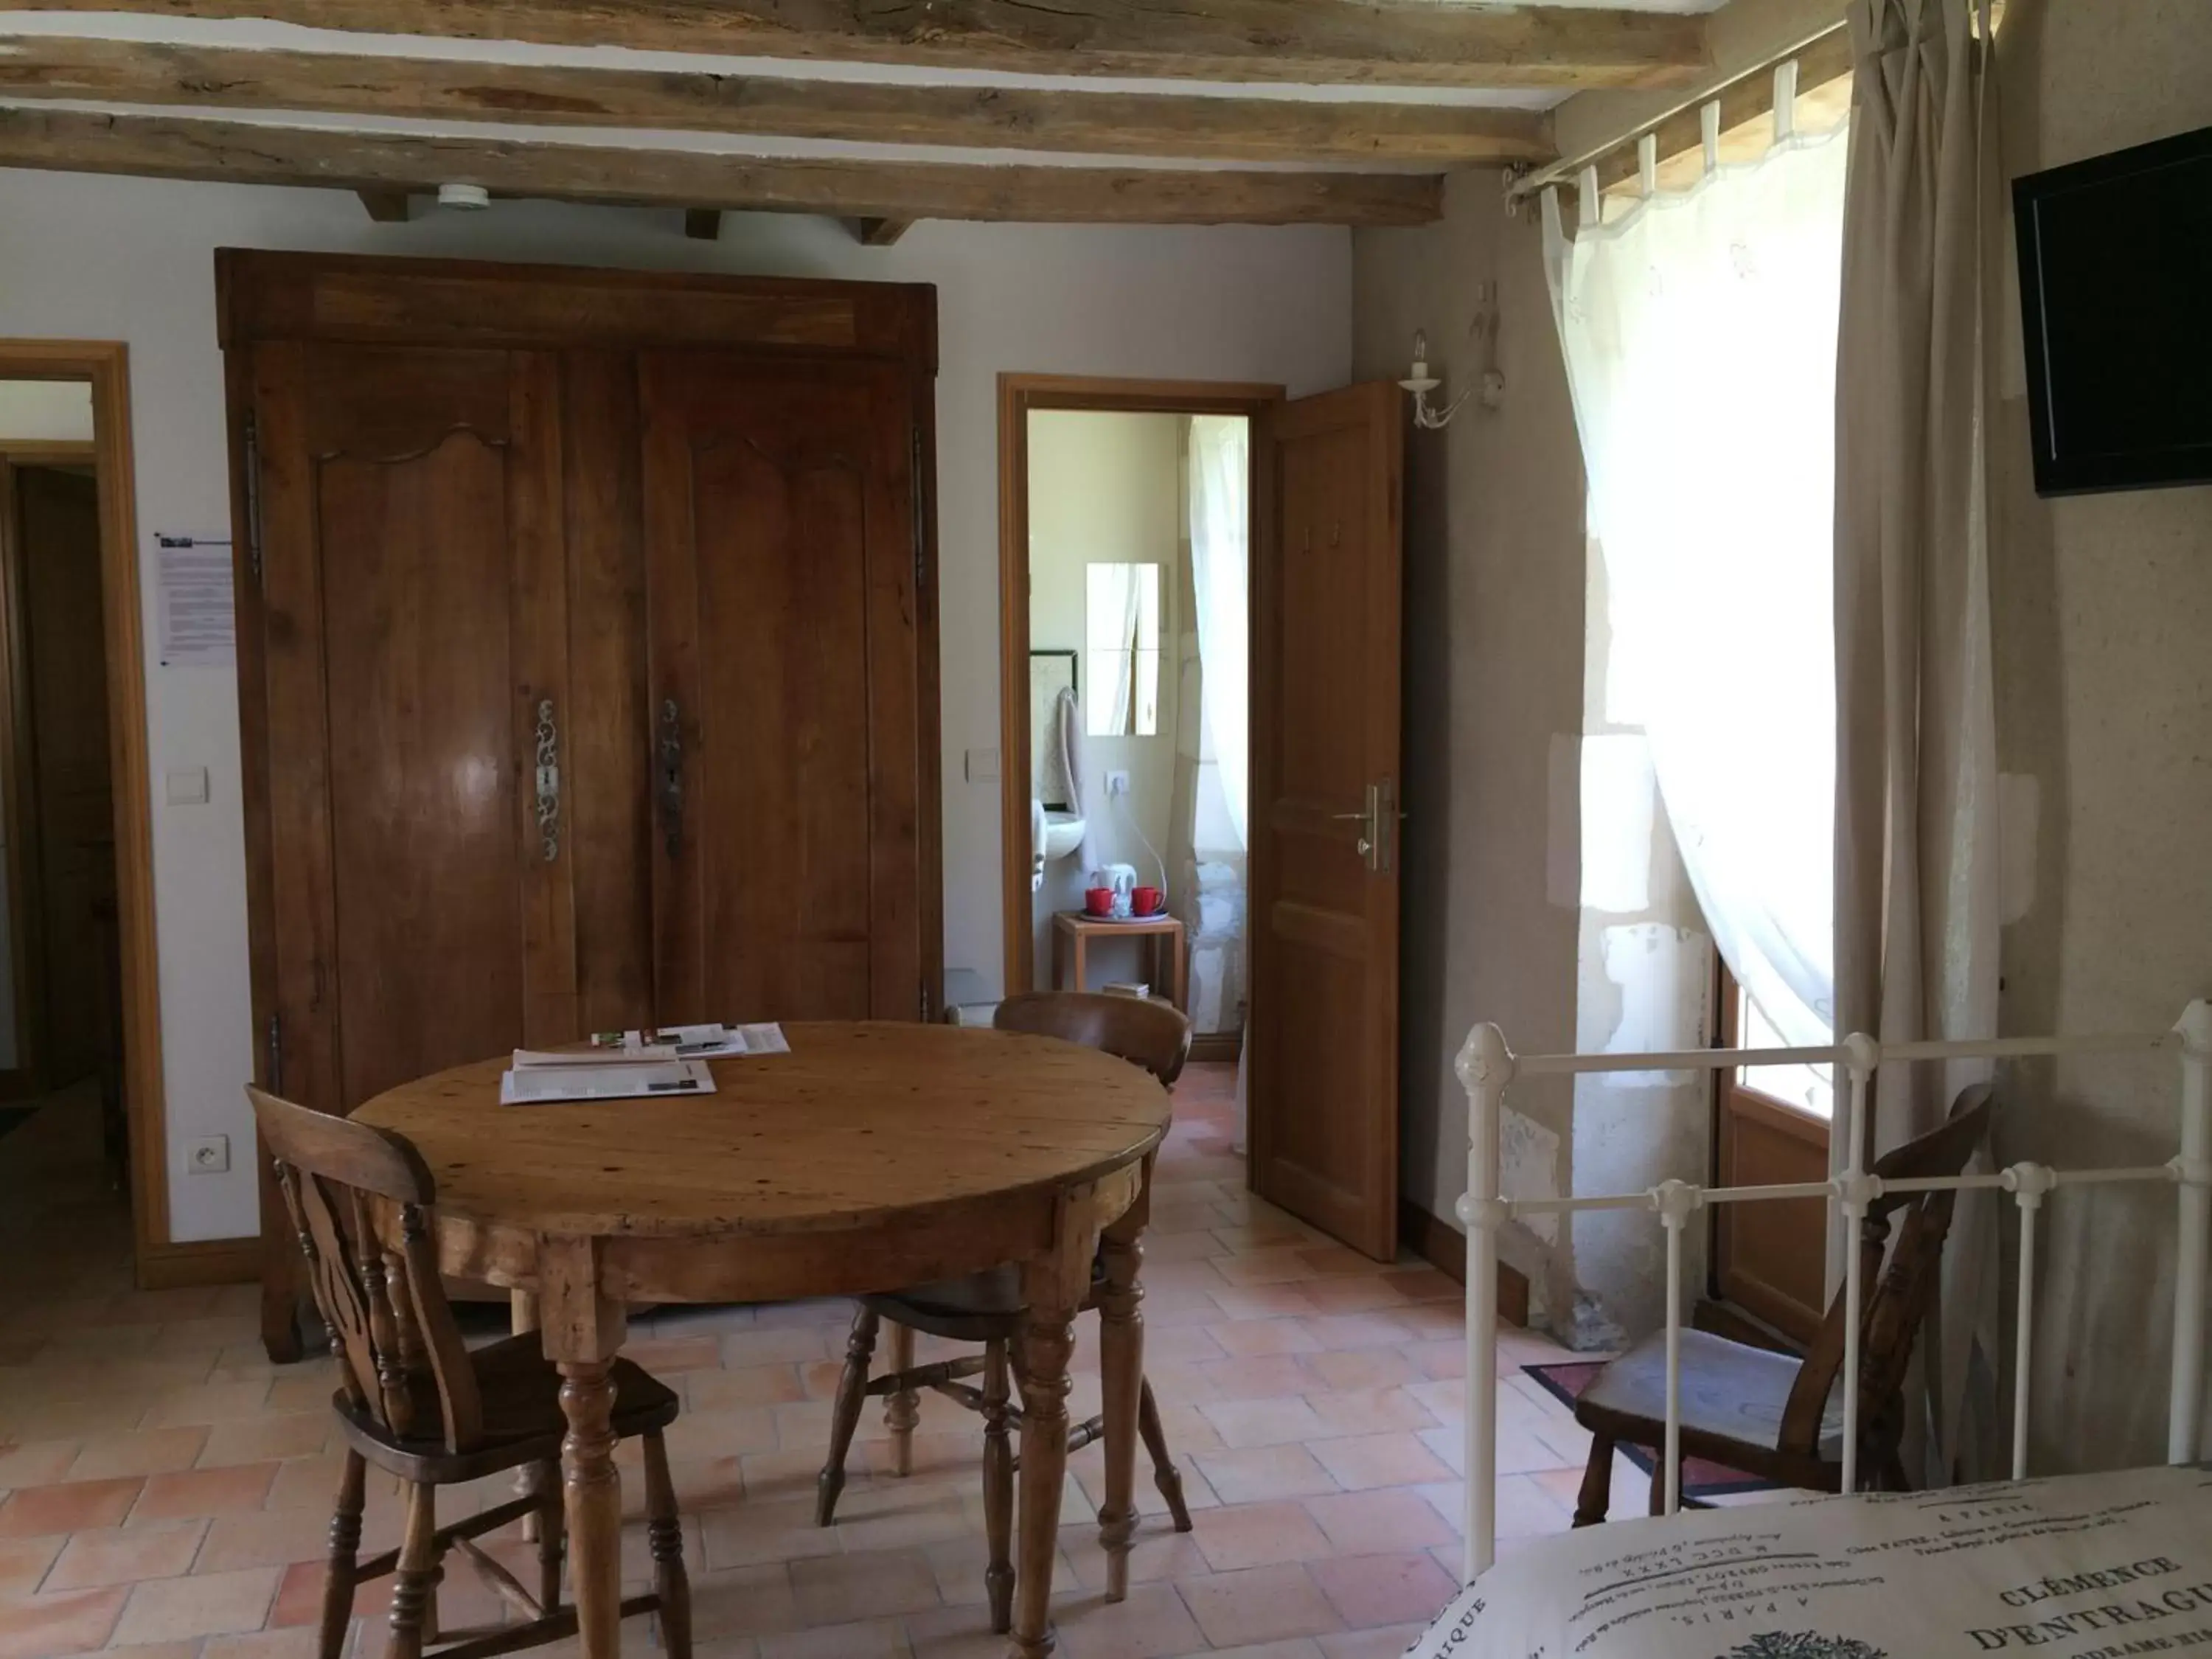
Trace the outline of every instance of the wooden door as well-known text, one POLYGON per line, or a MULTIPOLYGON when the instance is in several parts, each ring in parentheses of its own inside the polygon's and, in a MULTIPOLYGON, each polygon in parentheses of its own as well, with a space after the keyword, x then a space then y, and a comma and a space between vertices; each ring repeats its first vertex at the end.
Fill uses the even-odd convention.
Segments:
POLYGON ((562 734, 575 720, 567 676, 559 362, 550 353, 274 343, 251 349, 245 503, 261 569, 240 675, 264 745, 269 943, 265 1074, 274 1091, 325 1110, 347 1110, 393 1084, 525 1043, 554 1043, 580 1036, 567 781, 559 774, 562 734), (538 775, 541 732, 549 740, 549 775, 538 775))
MULTIPOLYGON (((1718 1297, 1798 1343, 1810 1344, 1826 1320, 1827 1206, 1822 1199, 1713 1206, 1713 1287, 1718 1297)), ((1828 1068, 1792 1067, 1770 1077, 1741 1066, 1716 1075, 1716 1184, 1761 1186, 1820 1182, 1829 1178, 1830 1122, 1817 1109, 1822 1097, 1817 1085, 1828 1068), (1795 1100, 1782 1092, 1794 1084, 1795 1100)), ((1723 963, 1717 969, 1720 1048, 1778 1045, 1779 1034, 1745 1030, 1751 1010, 1742 989, 1723 963)))
POLYGON ((26 465, 13 469, 15 577, 19 605, 25 744, 17 776, 26 794, 19 824, 30 842, 23 865, 30 888, 15 914, 16 925, 27 927, 34 983, 29 1046, 45 1087, 58 1088, 88 1076, 110 1077, 120 1072, 119 950, 97 483, 91 470, 26 465))
POLYGON ((1250 1180, 1257 1193, 1377 1260, 1394 1255, 1397 1238, 1400 670, 1403 398, 1395 387, 1376 383, 1289 403, 1277 417, 1271 443, 1275 513, 1255 538, 1250 1180))
POLYGON ((645 354, 641 360, 651 701, 655 739, 653 915, 658 1015, 664 1020, 917 1017, 926 998, 919 811, 921 744, 916 584, 922 530, 913 486, 918 452, 908 378, 894 362, 768 359, 700 351, 645 354))

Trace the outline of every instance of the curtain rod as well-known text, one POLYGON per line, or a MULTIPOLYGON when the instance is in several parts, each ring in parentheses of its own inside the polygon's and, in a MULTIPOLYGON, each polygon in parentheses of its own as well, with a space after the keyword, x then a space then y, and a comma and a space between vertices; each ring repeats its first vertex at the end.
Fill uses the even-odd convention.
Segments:
POLYGON ((1619 137, 1573 157, 1552 163, 1511 180, 1506 193, 1509 206, 1534 197, 1543 190, 1612 159, 1620 161, 1617 174, 1601 179, 1608 184, 1635 174, 1635 149, 1648 134, 1661 137, 1662 155, 1695 149, 1702 140, 1698 113, 1707 104, 1723 103, 1724 129, 1771 112, 1774 70, 1794 58, 1801 63, 1801 86, 1808 90, 1840 77, 1852 69, 1848 22, 1841 20, 1676 105, 1619 137), (1669 125, 1679 127, 1677 145, 1668 149, 1669 125))

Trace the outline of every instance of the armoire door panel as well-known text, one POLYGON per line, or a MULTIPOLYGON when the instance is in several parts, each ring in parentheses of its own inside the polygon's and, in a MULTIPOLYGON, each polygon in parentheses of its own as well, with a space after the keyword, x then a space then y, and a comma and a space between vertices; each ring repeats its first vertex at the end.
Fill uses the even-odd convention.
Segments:
POLYGON ((520 879, 523 1042, 532 1047, 553 1047, 583 1036, 573 877, 581 843, 562 818, 574 796, 574 781, 564 764, 563 738, 578 707, 571 677, 569 591, 565 556, 561 364, 552 353, 516 353, 509 380, 513 464, 506 474, 512 592, 511 762, 507 775, 518 783, 509 823, 518 838, 515 865, 520 879))
POLYGON ((657 796, 657 945, 663 1018, 911 1018, 922 987, 917 905, 915 643, 911 584, 910 418, 903 377, 889 365, 750 362, 707 355, 647 355, 641 365, 653 692, 663 758, 657 796))
POLYGON ((349 1104, 467 1054, 498 1052, 501 1035, 522 1030, 521 955, 515 933, 522 908, 514 829, 516 763, 508 687, 514 678, 509 569, 484 552, 510 544, 505 454, 463 429, 420 457, 320 459, 317 483, 331 720, 331 807, 338 928, 336 966, 343 1097, 349 1104))
POLYGON ((315 1104, 343 1110, 398 1082, 521 1042, 556 1042, 577 1035, 566 864, 540 855, 534 734, 540 704, 567 702, 557 364, 543 354, 276 348, 264 348, 286 386, 264 388, 259 422, 273 788, 297 796, 301 822, 320 820, 322 849, 301 835, 276 838, 274 872, 281 896, 290 874, 302 905, 324 914, 298 945, 278 940, 286 1061, 303 1047, 316 1057, 315 1104), (279 724, 276 710, 295 699, 322 712, 279 724))
POLYGON ((565 427, 564 471, 569 617, 568 670, 572 690, 562 726, 562 817, 574 902, 576 973, 582 1030, 632 1029, 655 1019, 651 895, 653 890, 652 717, 647 705, 645 577, 637 378, 633 353, 580 349, 563 356, 565 427))
POLYGON ((347 1104, 340 1083, 334 981, 337 933, 330 799, 330 711, 324 669, 325 627, 314 457, 307 442, 311 378, 307 345, 283 340, 254 347, 250 361, 247 442, 241 459, 250 556, 259 562, 258 617, 262 648, 262 685, 240 689, 260 704, 264 717, 267 836, 269 1025, 255 1035, 262 1049, 260 1074, 270 1089, 319 1109, 341 1112, 347 1104))

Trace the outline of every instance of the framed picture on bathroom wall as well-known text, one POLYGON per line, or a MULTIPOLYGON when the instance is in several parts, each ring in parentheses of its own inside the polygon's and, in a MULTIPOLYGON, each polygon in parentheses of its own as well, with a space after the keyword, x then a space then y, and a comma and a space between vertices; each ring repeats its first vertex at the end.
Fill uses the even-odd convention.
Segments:
POLYGON ((1032 752, 1032 796, 1050 811, 1072 811, 1067 769, 1057 761, 1058 729, 1052 715, 1062 691, 1077 697, 1079 710, 1079 653, 1072 649, 1032 649, 1030 653, 1030 726, 1032 752))

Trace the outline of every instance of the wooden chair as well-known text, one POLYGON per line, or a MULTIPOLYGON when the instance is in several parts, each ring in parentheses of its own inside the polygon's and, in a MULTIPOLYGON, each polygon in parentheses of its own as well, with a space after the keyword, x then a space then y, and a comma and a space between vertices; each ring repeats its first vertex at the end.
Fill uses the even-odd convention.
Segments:
MULTIPOLYGON (((340 1659, 358 1584, 394 1573, 386 1659, 420 1659, 426 1644, 443 1643, 437 1659, 473 1659, 574 1635, 575 1609, 560 1606, 563 1533, 560 1452, 565 1429, 557 1370, 543 1358, 538 1336, 511 1337, 471 1352, 464 1346, 440 1279, 431 1216, 435 1184, 413 1146, 398 1135, 303 1108, 249 1087, 247 1091, 300 1243, 341 1376, 333 1404, 349 1446, 332 1518, 319 1625, 319 1659, 340 1659), (440 1633, 434 1597, 445 1555, 455 1549, 526 1623, 440 1633), (358 1560, 368 1464, 408 1483, 403 1543, 394 1551, 358 1560), (435 1489, 510 1470, 531 1474, 531 1493, 442 1528, 435 1522, 435 1489), (538 1589, 533 1594, 474 1540, 500 1526, 532 1515, 538 1518, 538 1589), (374 1222, 395 1209, 402 1243, 397 1249, 380 1240, 374 1222)), ((678 1413, 678 1396, 634 1364, 616 1361, 613 1429, 617 1437, 642 1436, 654 1593, 623 1601, 623 1614, 658 1612, 670 1659, 690 1659, 690 1603, 678 1518, 661 1431, 678 1413)))
MULTIPOLYGON (((1841 1395, 1830 1405, 1844 1359, 1845 1304, 1839 1291, 1809 1351, 1802 1360, 1692 1329, 1680 1332, 1680 1451, 1793 1487, 1836 1492, 1841 1486, 1841 1395)), ((1870 1203, 1859 1237, 1864 1283, 1860 1366, 1861 1462, 1894 1490, 1908 1486, 1897 1453, 1904 1421, 1903 1386, 1911 1349, 1936 1291, 1955 1196, 1954 1192, 1887 1193, 1870 1203), (1893 1215, 1905 1216, 1886 1271, 1882 1265, 1893 1215)), ((1666 1392, 1665 1338, 1660 1331, 1607 1365, 1577 1401, 1574 1417, 1594 1437, 1575 1517, 1577 1528, 1603 1522, 1608 1509, 1614 1447, 1620 1443, 1663 1449, 1666 1392)), ((1986 1133, 1993 1103, 1989 1085, 1962 1091, 1944 1126, 1880 1158, 1870 1172, 1886 1181, 1957 1176, 1986 1133)), ((1651 1514, 1664 1512, 1664 1471, 1652 1477, 1651 1514)))
MULTIPOLYGON (((929 1388, 984 1416, 983 1468, 988 1559, 985 1578, 994 1633, 1009 1631, 1015 1575, 1011 1558, 1015 1472, 1012 1438, 1024 1414, 1011 1401, 1015 1346, 1026 1317, 1018 1267, 1007 1266, 972 1276, 862 1298, 851 1333, 833 1413, 830 1451, 817 1482, 817 1525, 830 1526, 845 1481, 845 1465, 863 1404, 868 1397, 886 1396, 896 1474, 909 1474, 920 1389, 929 1388), (920 1330, 953 1341, 983 1345, 983 1354, 915 1366, 912 1333, 920 1330), (881 1322, 890 1321, 890 1371, 870 1381, 871 1361, 881 1322), (981 1389, 962 1380, 980 1374, 981 1389)), ((1076 992, 1037 992, 1010 997, 995 1011, 995 1029, 1060 1038, 1103 1051, 1136 1065, 1171 1087, 1188 1060, 1192 1033, 1188 1018, 1168 1004, 1146 998, 1076 992)), ((1139 1426, 1176 1531, 1188 1532, 1192 1522, 1151 1387, 1139 1378, 1139 1426)), ((1070 1451, 1091 1444, 1103 1434, 1103 1417, 1094 1417, 1070 1429, 1070 1451)), ((1109 1568, 1109 1601, 1121 1601, 1127 1592, 1119 1556, 1109 1568)), ((1097 1264, 1083 1311, 1095 1310, 1106 1287, 1102 1270, 1097 1264)))

